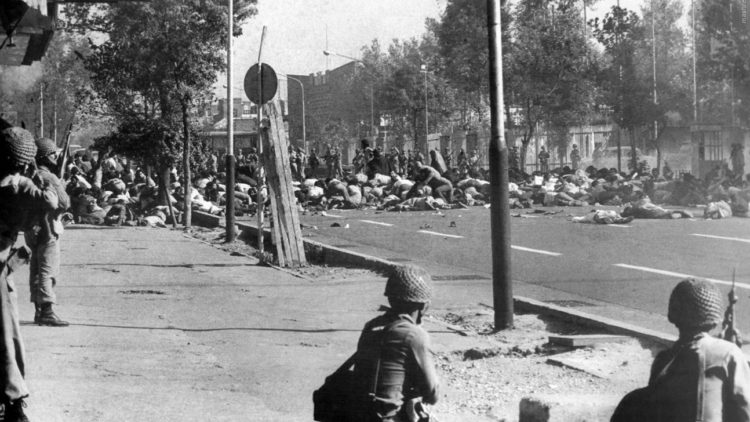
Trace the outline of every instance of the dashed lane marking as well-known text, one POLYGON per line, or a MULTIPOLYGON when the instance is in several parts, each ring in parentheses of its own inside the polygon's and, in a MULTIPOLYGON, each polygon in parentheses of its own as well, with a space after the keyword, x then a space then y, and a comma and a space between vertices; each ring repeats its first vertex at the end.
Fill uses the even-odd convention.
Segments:
POLYGON ((733 237, 718 236, 716 235, 700 234, 694 233, 691 235, 701 237, 717 239, 724 240, 738 241, 739 242, 750 243, 750 239, 733 237))
POLYGON ((371 224, 384 226, 389 227, 393 226, 393 224, 386 223, 368 220, 358 220, 362 222, 371 224))
MULTIPOLYGON (((614 264, 614 266, 630 269, 638 270, 657 274, 676 277, 680 278, 699 277, 697 276, 664 270, 661 270, 647 267, 630 265, 621 263, 619 264, 614 264)), ((705 278, 705 279, 718 284, 729 285, 731 287, 732 283, 731 281, 721 280, 710 278, 705 278)), ((736 286, 741 288, 750 289, 750 284, 743 283, 737 282, 736 286)))
POLYGON ((529 248, 523 247, 521 246, 511 245, 511 248, 514 249, 527 252, 542 254, 552 256, 561 256, 562 254, 560 253, 548 251, 529 248))
POLYGON ((435 232, 426 230, 420 230, 417 232, 421 233, 433 235, 438 236, 442 236, 452 238, 463 238, 463 236, 446 234, 442 233, 435 232))

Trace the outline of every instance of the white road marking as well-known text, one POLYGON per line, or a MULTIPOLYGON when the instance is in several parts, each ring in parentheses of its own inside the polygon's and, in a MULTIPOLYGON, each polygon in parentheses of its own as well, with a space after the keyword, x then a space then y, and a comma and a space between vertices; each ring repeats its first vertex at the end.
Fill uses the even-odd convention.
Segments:
MULTIPOLYGON (((697 278, 703 278, 712 282, 719 284, 727 285, 732 286, 732 281, 720 280, 711 278, 707 278, 681 273, 651 268, 619 263, 621 264, 613 264, 616 266, 623 268, 638 270, 657 274, 682 278, 694 277, 697 278)), ((741 288, 750 289, 750 284, 743 283, 737 282, 736 286, 741 288)))
POLYGON ((696 236, 710 238, 724 240, 729 240, 741 242, 750 243, 750 239, 745 238, 729 237, 720 236, 703 234, 698 234, 694 233, 691 235, 696 236))
POLYGON ((605 226, 612 227, 625 228, 629 228, 633 227, 631 225, 619 224, 608 224, 605 226))
POLYGON ((393 224, 386 223, 368 220, 358 220, 365 223, 366 223, 384 226, 389 227, 393 226, 393 224))
POLYGON ((463 236, 446 234, 436 232, 425 230, 420 230, 417 232, 421 233, 439 236, 441 236, 453 238, 463 238, 463 236))
POLYGON ((554 256, 561 256, 562 254, 560 253, 541 250, 529 248, 513 245, 512 244, 510 248, 522 251, 547 255, 554 256))

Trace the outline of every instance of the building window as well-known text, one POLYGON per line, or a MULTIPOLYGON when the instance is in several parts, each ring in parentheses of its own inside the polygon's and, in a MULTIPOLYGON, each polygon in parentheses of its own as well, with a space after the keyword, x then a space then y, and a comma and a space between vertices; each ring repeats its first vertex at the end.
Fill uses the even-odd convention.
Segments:
POLYGON ((723 152, 723 145, 720 131, 709 131, 705 132, 701 132, 697 133, 699 149, 699 157, 701 160, 714 161, 721 161, 724 159, 723 152))

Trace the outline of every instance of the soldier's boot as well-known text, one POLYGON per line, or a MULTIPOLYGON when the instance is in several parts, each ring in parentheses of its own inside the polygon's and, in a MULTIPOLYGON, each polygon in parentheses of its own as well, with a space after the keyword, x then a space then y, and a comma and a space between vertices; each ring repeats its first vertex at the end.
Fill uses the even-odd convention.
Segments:
POLYGON ((51 303, 46 303, 41 305, 40 314, 37 324, 42 326, 65 327, 69 326, 68 322, 61 319, 54 313, 51 303))
POLYGON ((39 323, 39 319, 41 314, 41 305, 39 304, 35 304, 35 310, 34 319, 34 323, 37 324, 39 323))

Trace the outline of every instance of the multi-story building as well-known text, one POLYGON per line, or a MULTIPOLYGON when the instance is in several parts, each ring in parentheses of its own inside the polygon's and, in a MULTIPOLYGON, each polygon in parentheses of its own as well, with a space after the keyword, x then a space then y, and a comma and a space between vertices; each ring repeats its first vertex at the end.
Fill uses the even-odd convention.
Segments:
POLYGON ((367 87, 354 85, 355 76, 361 71, 361 65, 356 62, 350 62, 334 69, 309 75, 289 75, 290 79, 295 79, 299 81, 288 82, 288 118, 289 136, 292 144, 309 150, 316 149, 318 153, 325 153, 326 144, 333 143, 343 140, 350 141, 338 146, 344 151, 344 160, 348 159, 356 145, 356 140, 368 137, 372 139, 377 131, 372 128, 373 123, 378 124, 379 118, 372 96, 372 91, 367 87), (302 104, 303 90, 305 101, 304 114, 306 137, 302 133, 303 108, 302 104), (307 139, 307 146, 303 144, 303 139, 307 139))

